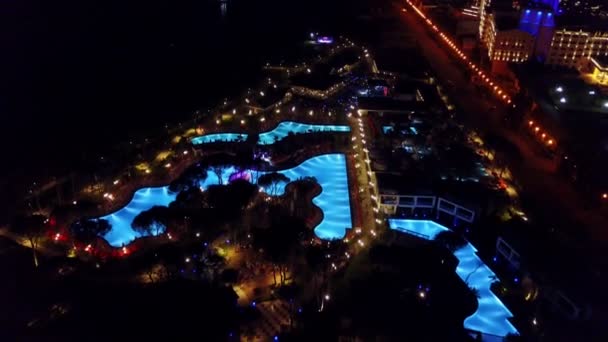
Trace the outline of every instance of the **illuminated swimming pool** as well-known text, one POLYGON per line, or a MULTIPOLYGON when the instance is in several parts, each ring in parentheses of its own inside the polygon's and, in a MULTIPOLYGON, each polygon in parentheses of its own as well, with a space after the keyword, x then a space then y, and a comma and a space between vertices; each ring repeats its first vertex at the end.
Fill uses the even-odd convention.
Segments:
MULTIPOLYGON (((322 192, 312 200, 323 212, 323 219, 315 229, 315 234, 322 239, 340 239, 344 237, 346 229, 352 226, 345 155, 341 154, 327 154, 311 158, 292 168, 278 171, 294 181, 302 177, 311 176, 315 177, 322 188, 322 192)), ((168 186, 152 188, 143 188, 135 192, 132 200, 125 206, 115 212, 100 218, 108 220, 112 228, 104 237, 112 247, 119 247, 125 245, 142 236, 131 228, 131 223, 138 214, 155 206, 167 206, 176 199, 176 194, 169 191, 168 186)), ((204 189, 211 185, 220 183, 218 176, 213 172, 209 171, 206 179, 199 185, 204 189)), ((227 182, 231 174, 236 172, 236 168, 228 168, 223 171, 222 178, 223 183, 227 182)), ((286 183, 277 191, 276 195, 283 195, 286 183)), ((259 177, 265 172, 257 172, 259 177)))
MULTIPOLYGON (((417 129, 415 127, 411 126, 409 128, 410 133, 407 130, 403 129, 401 131, 402 134, 410 134, 417 135, 418 133, 417 129)), ((395 127, 388 125, 384 126, 382 126, 382 129, 384 134, 388 134, 390 132, 395 130, 395 127)))
POLYGON ((141 212, 148 210, 154 206, 167 206, 175 200, 177 194, 169 191, 167 186, 164 187, 157 187, 143 188, 136 191, 132 199, 127 205, 115 212, 100 218, 107 220, 111 224, 111 229, 104 237, 112 247, 118 247, 125 245, 137 238, 143 236, 131 228, 131 223, 136 216, 141 212))
MULTIPOLYGON (((475 247, 468 242, 464 247, 454 252, 454 256, 460 261, 455 272, 464 282, 466 278, 469 285, 477 289, 479 294, 478 303, 478 307, 475 313, 465 319, 464 324, 465 328, 486 334, 504 337, 508 334, 518 334, 518 332, 508 319, 514 316, 493 292, 491 292, 490 287, 493 282, 498 280, 495 274, 477 255, 475 247)), ((432 240, 439 232, 449 230, 449 229, 432 221, 424 220, 389 219, 388 222, 391 229, 411 234, 425 239, 432 240)))
MULTIPOLYGON (((297 133, 320 132, 350 132, 350 127, 347 125, 329 125, 307 124, 300 123, 289 121, 283 121, 271 131, 260 133, 259 138, 259 144, 264 145, 272 144, 276 141, 280 140, 287 136, 290 132, 297 133)), ((195 145, 224 141, 225 142, 229 142, 241 140, 243 141, 247 139, 248 134, 232 133, 218 133, 199 136, 192 139, 191 142, 195 145)))

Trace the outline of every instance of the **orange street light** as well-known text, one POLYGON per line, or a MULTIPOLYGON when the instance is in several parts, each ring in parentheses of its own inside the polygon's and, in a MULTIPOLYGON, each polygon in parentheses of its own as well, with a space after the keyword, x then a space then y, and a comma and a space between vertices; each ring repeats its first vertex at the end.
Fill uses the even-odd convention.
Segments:
POLYGON ((541 129, 538 127, 539 126, 535 127, 535 132, 537 132, 541 129))
POLYGON ((552 139, 549 139, 547 142, 548 145, 553 145, 553 143, 554 143, 552 139))

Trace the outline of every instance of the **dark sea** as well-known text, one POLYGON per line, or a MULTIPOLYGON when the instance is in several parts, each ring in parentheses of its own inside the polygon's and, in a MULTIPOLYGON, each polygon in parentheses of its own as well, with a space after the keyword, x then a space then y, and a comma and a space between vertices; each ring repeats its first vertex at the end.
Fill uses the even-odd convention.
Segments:
POLYGON ((310 31, 319 31, 332 34, 347 33, 352 29, 352 18, 362 11, 366 1, 324 0, 230 0, 223 3, 213 0, 149 0, 145 1, 111 0, 58 1, 8 0, 0 4, 0 158, 0 193, 4 202, 18 201, 17 195, 32 181, 65 174, 85 155, 100 154, 118 142, 153 134, 165 125, 189 119, 196 110, 210 108, 222 98, 237 94, 243 89, 254 85, 261 72, 261 65, 289 54, 291 48, 304 40, 310 31))

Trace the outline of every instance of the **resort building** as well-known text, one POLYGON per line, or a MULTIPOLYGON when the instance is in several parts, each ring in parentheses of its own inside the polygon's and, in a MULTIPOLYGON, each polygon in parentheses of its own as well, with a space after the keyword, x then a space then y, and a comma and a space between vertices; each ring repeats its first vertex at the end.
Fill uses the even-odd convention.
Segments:
POLYGON ((484 43, 487 50, 489 59, 493 62, 511 62, 520 63, 526 61, 532 56, 534 49, 535 37, 531 34, 517 27, 518 18, 509 14, 491 13, 487 16, 484 43))
POLYGON ((574 68, 581 68, 581 63, 585 63, 584 58, 597 58, 603 56, 608 56, 608 32, 592 31, 583 29, 573 30, 564 28, 555 32, 551 41, 546 60, 546 65, 574 68))

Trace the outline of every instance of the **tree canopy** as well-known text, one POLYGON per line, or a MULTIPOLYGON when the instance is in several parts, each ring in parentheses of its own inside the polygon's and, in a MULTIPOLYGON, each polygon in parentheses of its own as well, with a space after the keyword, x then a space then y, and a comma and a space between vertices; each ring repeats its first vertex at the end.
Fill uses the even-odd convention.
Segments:
POLYGON ((82 219, 75 222, 70 226, 70 230, 72 235, 74 239, 84 244, 91 244, 95 243, 99 236, 102 236, 111 230, 111 226, 107 220, 103 219, 82 219))
POLYGON ((194 188, 199 188, 201 182, 207 178, 207 169, 200 164, 197 164, 190 167, 183 172, 178 178, 171 182, 169 186, 169 190, 173 192, 179 192, 187 190, 194 188))
POLYGON ((254 185, 244 180, 238 179, 227 185, 213 185, 208 188, 206 192, 208 205, 218 211, 218 214, 233 215, 239 214, 253 199, 258 192, 258 188, 254 185))
POLYGON ((169 224, 171 213, 169 207, 159 206, 155 206, 150 209, 142 212, 136 216, 131 224, 132 228, 137 232, 143 235, 158 235, 164 232, 169 224))
POLYGON ((275 196, 279 193, 283 186, 289 182, 290 182, 290 178, 281 173, 275 172, 270 172, 272 173, 267 173, 259 177, 258 181, 258 185, 264 188, 266 193, 270 195, 275 196))
POLYGON ((30 215, 28 216, 18 216, 14 221, 11 227, 14 232, 18 234, 21 234, 26 237, 29 243, 32 250, 34 261, 35 266, 38 266, 38 260, 36 252, 40 240, 44 233, 46 217, 39 215, 30 215))

